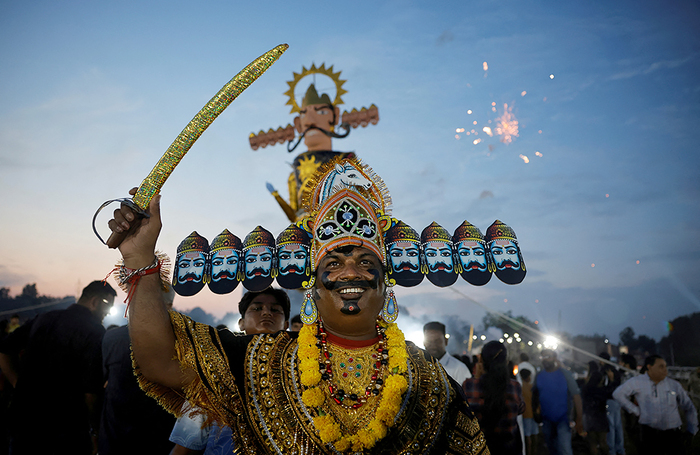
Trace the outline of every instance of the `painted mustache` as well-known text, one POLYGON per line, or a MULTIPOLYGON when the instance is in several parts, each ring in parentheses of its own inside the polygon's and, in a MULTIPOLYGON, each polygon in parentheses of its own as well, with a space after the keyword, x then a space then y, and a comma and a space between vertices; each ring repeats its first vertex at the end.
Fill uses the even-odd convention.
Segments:
POLYGON ((505 260, 499 264, 497 264, 499 269, 507 269, 505 268, 511 269, 509 268, 516 269, 517 269, 521 266, 517 263, 512 262, 514 261, 508 260, 507 259, 505 260))
POLYGON ((365 289, 371 288, 372 289, 377 289, 377 284, 376 280, 360 280, 343 282, 331 281, 324 277, 322 277, 321 281, 324 286, 327 290, 332 291, 340 287, 357 287, 365 289))
POLYGON ((198 275, 194 273, 188 273, 181 277, 178 277, 178 281, 181 283, 190 282, 197 282, 201 281, 202 277, 201 275, 198 275))
POLYGON ((223 279, 233 279, 235 278, 235 274, 227 270, 222 270, 222 271, 218 273, 213 276, 213 280, 217 281, 223 279))
POLYGON ((394 267, 394 270, 398 272, 405 271, 417 271, 419 270, 419 266, 409 262, 401 262, 399 265, 394 267))
POLYGON ((443 271, 447 271, 447 272, 451 271, 453 267, 452 264, 448 264, 444 262, 438 262, 430 266, 430 271, 432 272, 443 271))
POLYGON ((281 275, 282 274, 286 274, 291 273, 302 274, 303 270, 297 266, 292 264, 291 264, 280 270, 281 275))
POLYGON ((486 270, 486 265, 475 261, 471 261, 465 266, 465 271, 478 270, 486 270))
POLYGON ((270 271, 269 269, 265 269, 258 267, 251 270, 247 270, 245 275, 249 278, 253 278, 257 276, 267 277, 269 275, 270 271))
POLYGON ((336 138, 341 138, 346 137, 341 135, 340 135, 332 131, 329 131, 319 127, 315 126, 311 126, 303 133, 302 134, 300 139, 304 139, 303 138, 308 132, 313 130, 317 130, 329 137, 336 138))

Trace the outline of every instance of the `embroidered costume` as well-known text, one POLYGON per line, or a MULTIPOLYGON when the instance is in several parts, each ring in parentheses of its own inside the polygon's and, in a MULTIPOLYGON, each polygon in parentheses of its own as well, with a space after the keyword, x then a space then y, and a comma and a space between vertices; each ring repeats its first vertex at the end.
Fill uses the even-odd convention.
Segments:
MULTIPOLYGON (((307 388, 301 384, 298 353, 299 343, 294 333, 282 332, 272 335, 238 336, 197 323, 182 314, 171 312, 171 320, 176 333, 178 358, 182 365, 198 372, 198 377, 185 391, 185 397, 157 384, 147 382, 139 375, 142 387, 172 413, 179 414, 186 399, 208 412, 209 416, 232 428, 236 454, 333 454, 342 453, 333 446, 324 444, 315 425, 318 415, 303 402, 302 395, 307 388)), ((424 454, 489 454, 477 421, 467 406, 457 385, 449 379, 437 360, 426 358, 422 351, 409 342, 405 344, 407 370, 404 376, 409 387, 401 400, 394 424, 374 447, 361 453, 424 454)), ((372 397, 365 405, 354 410, 348 410, 329 399, 327 389, 323 389, 325 397, 324 410, 337 416, 342 435, 355 433, 376 415, 378 397, 372 397)), ((337 375, 343 378, 343 371, 356 378, 355 372, 369 369, 372 348, 332 345, 336 352, 355 353, 352 366, 348 361, 345 368, 339 366, 337 375)))
POLYGON ((394 322, 399 314, 392 286, 397 284, 388 271, 396 264, 395 273, 413 265, 418 269, 433 269, 450 276, 437 285, 446 286, 460 275, 454 266, 454 252, 450 234, 434 222, 420 239, 441 254, 419 254, 418 233, 390 215, 391 198, 385 184, 369 167, 354 159, 336 159, 321 167, 318 173, 306 183, 304 204, 307 215, 277 237, 278 247, 272 235, 260 226, 243 241, 243 255, 257 255, 244 262, 264 270, 243 268, 246 278, 266 277, 268 285, 279 272, 300 271, 297 281, 306 291, 301 313, 304 326, 298 335, 285 332, 240 337, 196 322, 171 310, 170 317, 176 339, 176 356, 182 368, 195 372, 197 377, 180 392, 147 381, 135 367, 142 387, 174 415, 180 413, 185 401, 203 410, 209 421, 232 427, 235 454, 489 454, 485 439, 459 385, 450 378, 440 363, 407 341, 394 322), (326 255, 348 246, 361 247, 376 255, 384 270, 385 300, 376 322, 376 338, 361 342, 342 339, 326 333, 315 298, 317 268, 326 255), (407 255, 395 264, 389 258, 399 258, 399 254, 407 255), (279 257, 264 258, 275 251, 279 257))

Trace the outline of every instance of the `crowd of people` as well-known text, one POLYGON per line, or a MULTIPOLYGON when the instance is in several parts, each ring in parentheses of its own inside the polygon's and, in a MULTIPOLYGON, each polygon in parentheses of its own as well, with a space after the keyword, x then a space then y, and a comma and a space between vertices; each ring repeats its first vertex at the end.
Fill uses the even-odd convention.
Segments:
POLYGON ((638 372, 636 358, 622 353, 619 365, 614 364, 606 351, 588 363, 587 375, 577 380, 558 359, 555 350, 545 349, 540 352, 541 365, 538 372, 525 352, 519 354, 520 363, 514 368, 504 344, 497 341, 486 342, 475 362, 463 362, 471 368, 469 378, 459 380, 454 366, 448 369, 452 357, 443 350, 449 340, 441 323, 431 322, 424 326, 426 350, 441 361, 450 375, 461 384, 467 400, 477 417, 491 452, 505 455, 526 454, 569 455, 575 453, 596 455, 673 454, 692 453, 692 436, 698 433, 698 417, 694 390, 700 387, 700 368, 693 374, 686 389, 677 381, 669 377, 665 360, 660 355, 651 355, 646 358, 642 369, 638 372), (443 341, 439 343, 433 331, 441 326, 443 341))
MULTIPOLYGON (((133 367, 128 326, 103 329, 101 322, 111 307, 117 292, 106 282, 96 281, 87 286, 76 303, 67 309, 47 312, 21 325, 16 315, 9 330, 4 331, 0 345, 3 403, 0 454, 62 453, 212 455, 233 453, 232 428, 206 419, 204 410, 185 403, 178 419, 140 389, 133 367)), ((491 340, 471 362, 447 352, 449 336, 443 323, 435 321, 424 324, 425 352, 440 363, 449 377, 462 386, 462 391, 479 424, 492 454, 519 455, 589 453, 593 455, 675 454, 690 453, 690 438, 698 429, 697 409, 693 403, 700 381, 700 369, 692 375, 686 391, 679 382, 667 377, 666 361, 658 355, 647 356, 639 373, 635 357, 622 353, 619 366, 613 364, 607 351, 588 363, 586 377, 576 380, 551 349, 542 350, 537 369, 525 353, 520 353, 516 370, 505 344, 491 340)), ((239 303, 239 336, 301 330, 302 325, 298 315, 290 319, 290 302, 285 290, 269 288, 261 292, 246 292, 239 303)), ((164 286, 163 307, 170 311, 175 294, 170 286, 164 286)), ((227 328, 219 325, 222 338, 227 328)))
MULTIPOLYGON (((101 322, 111 307, 117 292, 106 282, 96 281, 86 287, 77 302, 67 309, 48 312, 22 324, 16 316, 0 341, 0 367, 2 371, 3 397, 13 397, 3 402, 0 454, 62 453, 212 455, 233 453, 232 428, 206 418, 206 411, 185 402, 177 419, 140 388, 133 367, 129 327, 103 328, 101 322)), ((425 324, 423 342, 427 354, 438 361, 452 380, 458 384, 476 418, 492 454, 520 455, 589 453, 593 455, 675 454, 690 453, 690 438, 698 429, 697 409, 691 399, 700 384, 700 369, 692 375, 686 391, 679 382, 667 377, 666 361, 658 355, 647 356, 639 373, 635 357, 623 353, 618 367, 605 351, 588 363, 586 377, 576 380, 551 349, 541 351, 537 369, 526 354, 520 352, 516 369, 505 345, 497 341, 487 342, 472 363, 447 352, 449 336, 443 323, 435 321, 425 324)), ((289 330, 296 332, 303 326, 298 315, 290 319, 290 303, 286 291, 270 287, 262 292, 246 292, 237 306, 241 315, 237 336, 272 333, 289 330)), ((170 311, 175 294, 170 286, 164 286, 163 307, 170 311)), ((219 325, 220 337, 227 337, 228 328, 219 325)))

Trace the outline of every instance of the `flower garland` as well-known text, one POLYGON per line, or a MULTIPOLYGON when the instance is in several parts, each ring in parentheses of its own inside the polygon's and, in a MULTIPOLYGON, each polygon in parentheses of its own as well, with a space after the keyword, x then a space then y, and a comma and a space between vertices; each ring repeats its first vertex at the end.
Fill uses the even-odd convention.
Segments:
POLYGON ((407 372, 407 356, 404 335, 395 323, 387 324, 381 320, 379 324, 384 330, 388 355, 388 365, 389 377, 385 380, 380 395, 380 400, 374 416, 367 426, 355 434, 343 436, 338 421, 329 413, 320 408, 325 403, 326 395, 319 384, 326 367, 322 360, 317 335, 319 331, 319 324, 304 325, 299 334, 298 341, 298 352, 301 383, 308 388, 301 396, 305 405, 311 408, 316 408, 318 416, 313 421, 321 439, 325 444, 332 443, 338 451, 345 452, 349 450, 358 451, 371 448, 387 434, 388 428, 392 426, 401 406, 402 397, 408 388, 408 384, 403 374, 407 372))

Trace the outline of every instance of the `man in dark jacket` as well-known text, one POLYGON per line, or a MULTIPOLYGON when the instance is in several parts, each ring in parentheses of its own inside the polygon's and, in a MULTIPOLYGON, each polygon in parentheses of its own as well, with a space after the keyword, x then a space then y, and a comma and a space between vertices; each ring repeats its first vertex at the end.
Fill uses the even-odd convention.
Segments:
POLYGON ((85 287, 77 303, 64 310, 57 310, 41 314, 14 331, 0 346, 0 366, 16 390, 10 407, 11 425, 11 451, 14 455, 31 454, 90 454, 95 452, 103 385, 101 353, 102 338, 105 332, 102 321, 111 309, 116 293, 109 284, 96 280, 85 287))

